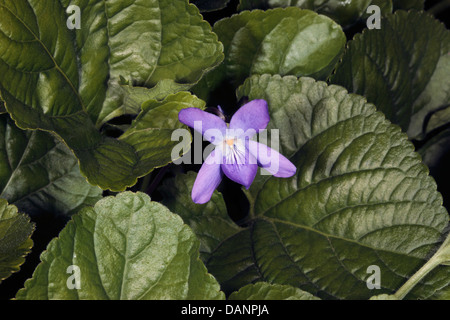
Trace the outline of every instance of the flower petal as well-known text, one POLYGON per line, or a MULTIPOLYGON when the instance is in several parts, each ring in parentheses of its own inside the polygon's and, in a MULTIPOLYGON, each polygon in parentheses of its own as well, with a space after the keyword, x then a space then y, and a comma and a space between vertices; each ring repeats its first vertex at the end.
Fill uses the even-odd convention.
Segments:
POLYGON ((223 175, 219 161, 216 160, 217 155, 221 155, 214 149, 207 158, 200 169, 196 179, 194 183, 191 195, 193 202, 199 204, 203 204, 209 201, 214 191, 219 185, 222 179, 223 175))
POLYGON ((236 161, 229 163, 229 157, 227 162, 227 156, 223 156, 223 162, 221 166, 222 170, 228 178, 246 187, 246 189, 249 189, 256 175, 258 168, 257 162, 255 157, 249 152, 246 147, 246 155, 236 161))
POLYGON ((265 169, 269 172, 276 177, 287 178, 292 176, 296 173, 297 169, 288 159, 273 149, 263 144, 259 143, 255 141, 249 141, 248 147, 250 152, 257 160, 259 166, 265 169))
POLYGON ((250 138, 256 133, 266 128, 270 120, 267 102, 261 99, 257 99, 249 102, 240 108, 233 116, 230 122, 230 129, 241 129, 244 131, 254 131, 254 134, 245 134, 250 138))
POLYGON ((188 126, 201 133, 208 141, 216 144, 217 143, 221 142, 226 133, 227 125, 222 119, 217 116, 197 108, 187 108, 181 110, 178 115, 179 121, 188 126))

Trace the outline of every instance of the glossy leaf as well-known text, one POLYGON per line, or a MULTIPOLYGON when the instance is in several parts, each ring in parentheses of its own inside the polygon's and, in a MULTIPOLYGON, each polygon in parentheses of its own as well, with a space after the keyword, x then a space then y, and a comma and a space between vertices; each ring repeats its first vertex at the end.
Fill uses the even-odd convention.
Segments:
POLYGON ((427 133, 438 130, 441 130, 450 124, 450 105, 448 105, 440 109, 435 110, 435 111, 428 115, 429 121, 424 122, 425 129, 423 130, 427 133))
POLYGON ((448 154, 448 148, 450 141, 450 129, 447 129, 428 140, 426 144, 422 146, 418 151, 421 155, 423 159, 424 163, 426 163, 430 168, 432 170, 440 165, 446 168, 448 168, 447 162, 441 161, 439 160, 443 160, 445 155, 448 154))
POLYGON ((343 51, 346 39, 341 27, 330 19, 310 11, 297 8, 282 9, 245 11, 230 18, 222 19, 214 25, 214 30, 218 35, 225 48, 225 59, 223 64, 205 77, 196 89, 204 95, 204 87, 208 88, 207 92, 219 88, 222 92, 230 83, 233 88, 237 88, 248 76, 256 74, 273 74, 303 76, 312 76, 323 80, 329 76, 343 51))
POLYGON ((189 84, 177 84, 170 80, 162 80, 158 82, 156 86, 151 89, 145 88, 147 87, 132 86, 128 82, 123 79, 122 78, 116 88, 116 92, 120 97, 121 105, 109 114, 106 117, 103 121, 106 121, 124 115, 137 115, 141 112, 141 108, 144 103, 150 100, 163 100, 171 94, 190 89, 191 85, 189 84))
POLYGON ((198 256, 198 241, 189 227, 184 224, 181 219, 159 203, 152 202, 148 196, 142 193, 125 192, 113 197, 105 198, 97 203, 94 208, 87 208, 75 215, 56 239, 52 240, 41 257, 42 262, 36 269, 33 276, 17 294, 16 299, 61 299, 65 300, 87 299, 138 300, 161 299, 223 299, 224 297, 216 280, 209 274, 198 256), (78 266, 79 289, 71 289, 67 286, 75 285, 75 273, 66 271, 69 266, 78 266))
POLYGON ((378 5, 384 14, 392 12, 392 4, 391 0, 327 0, 323 1, 309 0, 305 1, 293 0, 240 0, 239 10, 267 9, 274 8, 298 7, 304 9, 312 10, 331 18, 341 25, 346 26, 353 24, 364 16, 365 16, 367 9, 370 5, 378 5))
POLYGON ((202 75, 220 63, 223 59, 222 46, 206 21, 204 21, 195 6, 189 4, 187 0, 143 0, 123 2, 118 0, 106 2, 96 1, 88 4, 80 0, 62 0, 64 7, 77 4, 81 9, 82 23, 84 27, 76 31, 77 46, 82 49, 80 53, 82 82, 80 86, 80 94, 86 101, 86 97, 94 100, 86 102, 87 108, 98 126, 118 113, 124 93, 119 86, 121 77, 132 86, 148 88, 154 99, 160 90, 160 81, 164 81, 166 86, 170 83, 169 94, 186 89, 186 85, 192 85, 199 81, 202 75), (109 80, 107 89, 103 84, 109 80))
POLYGON ((422 133, 423 122, 428 113, 448 103, 450 92, 450 80, 448 76, 450 69, 450 33, 442 24, 426 13, 413 11, 409 12, 399 11, 382 20, 381 30, 365 30, 362 34, 358 34, 349 44, 342 61, 338 66, 331 82, 344 86, 350 91, 364 96, 378 107, 393 123, 398 124, 406 131, 411 138, 419 137, 422 133))
MULTIPOLYGON (((60 136, 79 159, 81 171, 88 179, 91 184, 116 191, 134 185, 142 172, 149 173, 154 167, 142 167, 135 148, 123 141, 104 136, 98 130, 105 120, 120 115, 127 110, 123 108, 124 92, 120 86, 123 79, 132 86, 144 87, 154 91, 147 95, 161 98, 162 93, 175 92, 194 84, 208 71, 216 66, 223 59, 222 46, 194 5, 188 4, 187 0, 119 1, 93 1, 89 3, 78 0, 47 3, 33 0, 1 0, 0 5, 0 74, 0 95, 5 102, 7 110, 22 129, 40 129, 53 132, 60 136), (66 25, 67 15, 65 6, 78 5, 81 9, 81 29, 69 30, 66 25)), ((169 150, 161 150, 164 156, 169 150)))
POLYGON ((102 190, 89 184, 80 172, 77 160, 69 149, 60 141, 48 133, 37 131, 22 130, 16 127, 7 115, 0 115, 0 197, 17 206, 20 211, 33 215, 41 213, 51 213, 57 215, 68 215, 74 213, 84 206, 94 204, 102 197, 102 190))
POLYGON ((429 138, 426 143, 420 146, 417 151, 421 156, 425 164, 429 167, 431 175, 436 179, 439 189, 443 193, 444 203, 448 210, 450 204, 447 199, 450 195, 450 182, 448 178, 450 175, 449 160, 450 162, 450 151, 448 147, 450 144, 450 128, 437 133, 429 138))
MULTIPOLYGON (((420 140, 425 138, 427 134, 428 134, 435 129, 450 124, 450 108, 447 107, 450 100, 450 81, 448 76, 450 73, 450 54, 444 54, 440 59, 436 66, 434 73, 424 90, 414 103, 413 108, 414 113, 411 119, 408 131, 409 136, 420 140)), ((448 50, 450 50, 450 35, 448 38, 448 50)))
MULTIPOLYGON (((369 299, 373 294, 366 282, 370 275, 367 271, 371 265, 379 266, 381 273, 381 287, 378 294, 392 294, 419 268, 439 245, 448 222, 448 213, 442 205, 442 197, 436 190, 436 185, 406 135, 388 121, 360 96, 348 94, 341 86, 330 86, 312 79, 263 75, 250 77, 238 91, 238 97, 246 96, 250 99, 264 99, 268 102, 271 119, 268 130, 279 129, 280 150, 298 167, 296 176, 288 179, 270 178, 256 180, 247 194, 251 207, 249 227, 231 236, 216 248, 207 263, 208 270, 214 274, 226 292, 234 291, 246 284, 259 281, 296 286, 321 298, 344 299, 369 299)), ((413 290, 409 298, 444 297, 450 290, 450 268, 440 266, 413 290)))
POLYGON ((24 257, 29 253, 33 245, 33 241, 30 238, 34 230, 34 224, 30 222, 29 217, 18 212, 16 207, 8 204, 6 200, 0 198, 0 278, 0 282, 8 277, 13 273, 18 271, 20 266, 25 261, 24 257))
POLYGON ((229 300, 320 300, 319 298, 315 297, 309 293, 293 287, 286 285, 271 284, 264 282, 259 282, 245 286, 238 291, 234 292, 230 295, 229 300))
POLYGON ((148 168, 154 168, 163 166, 173 161, 172 156, 172 150, 177 146, 183 150, 189 149, 192 139, 179 141, 171 139, 173 131, 177 129, 186 128, 178 119, 179 111, 185 108, 194 107, 202 109, 205 107, 205 103, 201 100, 187 92, 182 92, 177 94, 169 96, 162 101, 151 100, 143 104, 142 111, 130 127, 118 140, 125 142, 136 150, 139 161, 139 165, 134 171, 140 176, 144 175, 148 172, 148 168))

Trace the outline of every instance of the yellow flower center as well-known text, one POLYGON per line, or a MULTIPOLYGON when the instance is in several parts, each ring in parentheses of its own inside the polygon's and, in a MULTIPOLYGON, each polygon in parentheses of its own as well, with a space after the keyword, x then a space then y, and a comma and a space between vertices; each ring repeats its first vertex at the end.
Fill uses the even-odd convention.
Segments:
POLYGON ((226 142, 227 145, 231 147, 234 145, 235 139, 227 139, 226 142))

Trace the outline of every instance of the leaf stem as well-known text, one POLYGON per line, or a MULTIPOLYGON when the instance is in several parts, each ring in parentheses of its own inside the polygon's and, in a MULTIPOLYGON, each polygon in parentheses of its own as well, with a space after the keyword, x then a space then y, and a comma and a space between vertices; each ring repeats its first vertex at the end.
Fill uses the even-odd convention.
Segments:
POLYGON ((441 263, 439 259, 435 259, 438 257, 434 256, 424 265, 410 278, 408 280, 394 295, 399 299, 404 299, 407 294, 430 272, 441 263))
POLYGON ((249 190, 242 188, 243 191, 247 198, 249 202, 250 207, 249 210, 249 215, 248 215, 250 219, 253 219, 255 216, 254 208, 255 200, 249 190))
POLYGON ((146 193, 150 196, 159 184, 167 171, 170 165, 166 165, 165 167, 161 168, 151 183, 146 190, 146 193))
POLYGON ((439 14, 443 11, 450 7, 450 0, 444 0, 431 7, 427 12, 435 16, 439 14))
POLYGON ((148 174, 143 178, 142 183, 140 189, 141 192, 145 192, 147 189, 151 179, 152 174, 150 174, 152 173, 148 174))
POLYGON ((431 259, 420 268, 394 295, 399 299, 403 299, 414 287, 416 285, 429 273, 435 268, 439 265, 448 262, 450 258, 450 234, 443 243, 439 249, 431 258, 431 259))

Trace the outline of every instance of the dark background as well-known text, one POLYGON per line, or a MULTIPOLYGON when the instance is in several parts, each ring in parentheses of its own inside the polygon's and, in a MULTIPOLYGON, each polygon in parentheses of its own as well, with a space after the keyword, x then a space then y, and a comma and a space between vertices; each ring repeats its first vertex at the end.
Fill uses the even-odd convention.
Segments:
MULTIPOLYGON (((42 214, 30 218, 37 225, 32 237, 34 244, 30 254, 26 258, 25 263, 21 266, 20 271, 12 275, 0 284, 0 300, 10 299, 14 297, 17 291, 23 287, 25 280, 31 277, 34 270, 40 261, 39 256, 46 247, 50 240, 57 236, 68 220, 68 218, 58 217, 48 214, 42 214)), ((228 212, 232 213, 231 218, 237 221, 243 218, 248 210, 248 203, 244 195, 240 189, 241 186, 234 183, 227 179, 224 179, 222 190, 227 206, 228 212)), ((450 199, 449 184, 450 177, 449 166, 445 164, 450 162, 450 150, 442 160, 442 168, 446 171, 435 178, 437 181, 439 191, 444 194, 444 199, 450 199)), ((213 25, 218 20, 225 17, 228 17, 237 12, 236 10, 239 0, 231 0, 227 8, 215 12, 203 13, 204 18, 213 25)), ((165 168, 156 170, 154 176, 159 183, 164 179, 171 175, 170 169, 165 168)), ((352 38, 354 34, 360 32, 365 26, 363 22, 345 30, 348 39, 352 38)), ((448 8, 435 17, 441 20, 449 28, 450 18, 450 8, 448 8)), ((152 185, 150 192, 153 200, 157 201, 161 199, 156 189, 156 185, 152 185)), ((438 0, 427 0, 425 4, 426 11, 440 1, 438 0)), ((198 170, 199 166, 185 167, 184 170, 198 170)), ((448 209, 450 205, 446 202, 448 209)))

